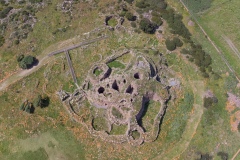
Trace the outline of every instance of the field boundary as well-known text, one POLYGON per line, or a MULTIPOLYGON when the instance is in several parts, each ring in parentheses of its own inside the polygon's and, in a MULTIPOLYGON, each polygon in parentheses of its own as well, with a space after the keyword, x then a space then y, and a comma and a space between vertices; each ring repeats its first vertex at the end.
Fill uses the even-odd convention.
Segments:
POLYGON ((239 82, 240 82, 240 78, 237 75, 235 71, 231 66, 227 60, 224 55, 216 45, 211 39, 207 33, 200 24, 197 19, 193 14, 187 7, 183 1, 181 0, 179 0, 184 7, 194 20, 201 30, 205 36, 216 50, 219 54, 221 58, 229 69, 234 75, 239 82))

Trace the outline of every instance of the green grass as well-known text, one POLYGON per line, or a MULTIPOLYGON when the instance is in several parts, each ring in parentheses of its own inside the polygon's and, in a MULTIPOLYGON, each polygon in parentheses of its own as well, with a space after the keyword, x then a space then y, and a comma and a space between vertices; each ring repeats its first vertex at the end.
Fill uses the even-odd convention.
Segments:
POLYGON ((93 122, 93 126, 95 130, 102 131, 107 131, 108 129, 107 122, 105 118, 101 117, 97 117, 95 118, 94 118, 93 122))
POLYGON ((95 71, 94 69, 94 73, 97 77, 98 76, 103 72, 101 69, 96 69, 95 71))
POLYGON ((113 61, 107 64, 110 68, 117 68, 124 69, 125 67, 125 65, 118 61, 113 61))
POLYGON ((108 25, 112 26, 110 27, 115 27, 117 24, 117 20, 115 18, 111 18, 108 22, 108 25))
POLYGON ((116 125, 112 125, 112 129, 110 133, 110 135, 122 135, 126 133, 127 129, 127 125, 119 125, 121 126, 116 125))
POLYGON ((30 151, 23 153, 23 155, 18 159, 30 160, 34 159, 35 160, 47 160, 48 158, 48 156, 45 150, 45 149, 40 147, 38 150, 34 151, 30 151))
POLYGON ((190 8, 192 8, 190 9, 196 13, 199 12, 201 12, 210 8, 211 6, 212 0, 197 0, 193 1, 189 0, 183 0, 184 3, 190 8))

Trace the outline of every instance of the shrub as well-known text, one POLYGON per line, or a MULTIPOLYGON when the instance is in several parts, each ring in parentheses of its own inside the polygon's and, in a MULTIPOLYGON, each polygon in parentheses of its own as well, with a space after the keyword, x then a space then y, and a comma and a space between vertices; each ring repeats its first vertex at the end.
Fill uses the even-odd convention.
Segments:
POLYGON ((169 51, 172 51, 176 49, 176 45, 175 42, 168 39, 165 41, 166 46, 169 51))
POLYGON ((127 3, 132 4, 134 0, 125 0, 127 3))
POLYGON ((147 3, 143 0, 136 2, 136 7, 141 8, 145 8, 150 6, 151 5, 147 3))
POLYGON ((5 43, 5 39, 4 36, 0 35, 0 47, 5 43))
POLYGON ((44 0, 29 0, 30 3, 39 3, 43 1, 44 0))
POLYGON ((125 15, 126 18, 130 21, 135 21, 136 20, 136 16, 134 16, 131 12, 127 12, 125 15))
POLYGON ((177 37, 174 37, 173 41, 177 47, 182 47, 183 46, 183 42, 177 37))
POLYGON ((21 56, 21 61, 19 61, 20 59, 17 59, 19 64, 20 68, 25 69, 27 69, 31 67, 34 63, 36 59, 32 56, 29 55, 25 57, 23 56, 22 58, 21 56))
POLYGON ((140 29, 146 33, 150 34, 154 34, 156 30, 157 26, 157 25, 153 23, 149 20, 145 18, 141 20, 139 24, 140 25, 140 29))
POLYGON ((24 57, 25 56, 21 54, 21 55, 17 57, 17 62, 21 62, 24 57))
POLYGON ((48 96, 44 95, 45 96, 39 95, 34 99, 33 104, 34 107, 39 107, 43 108, 48 106, 49 105, 49 101, 50 101, 48 96))
POLYGON ((210 108, 208 107, 214 106, 212 105, 218 102, 218 99, 215 97, 205 97, 204 100, 204 107, 206 108, 210 108))
POLYGON ((7 17, 8 13, 14 8, 10 6, 4 9, 0 12, 0 18, 4 18, 7 17))
POLYGON ((164 23, 163 22, 160 16, 154 16, 151 18, 153 19, 151 20, 159 26, 160 26, 164 23))

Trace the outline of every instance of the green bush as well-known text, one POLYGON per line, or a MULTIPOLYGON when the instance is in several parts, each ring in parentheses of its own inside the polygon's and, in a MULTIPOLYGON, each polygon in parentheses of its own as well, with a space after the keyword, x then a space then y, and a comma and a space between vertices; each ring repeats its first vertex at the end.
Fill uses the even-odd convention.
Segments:
POLYGON ((154 34, 156 30, 157 26, 155 23, 153 23, 149 20, 145 18, 141 20, 139 24, 140 25, 140 29, 146 33, 150 34, 154 34))
POLYGON ((125 0, 127 3, 132 4, 134 0, 125 0))
POLYGON ((10 6, 5 8, 0 12, 0 18, 4 18, 7 17, 8 13, 14 8, 10 6))
POLYGON ((160 26, 164 23, 163 22, 160 16, 154 16, 151 18, 153 19, 151 20, 159 26, 160 26))
POLYGON ((136 20, 136 16, 134 16, 131 12, 127 12, 125 15, 126 18, 130 21, 135 21, 136 20))
POLYGON ((169 51, 172 51, 176 49, 176 45, 175 42, 168 39, 165 41, 166 46, 169 51))
POLYGON ((5 43, 5 39, 4 36, 0 35, 0 47, 5 43))
POLYGON ((147 3, 143 0, 136 2, 136 7, 141 8, 151 7, 149 6, 151 5, 147 3))
POLYGON ((50 101, 49 97, 45 95, 40 95, 40 94, 34 99, 33 104, 34 107, 39 107, 43 108, 48 106, 50 102, 50 101))
POLYGON ((216 97, 205 97, 204 100, 204 107, 206 108, 210 108, 208 107, 214 106, 212 105, 218 103, 218 101, 216 97))
POLYGON ((29 55, 25 57, 26 56, 22 55, 20 56, 19 56, 17 60, 20 67, 20 68, 24 69, 28 69, 29 68, 34 64, 35 60, 35 58, 34 57, 29 55))
POLYGON ((39 3, 43 1, 44 0, 29 0, 30 3, 39 3))
POLYGON ((183 42, 177 37, 174 37, 173 41, 177 47, 182 47, 183 46, 183 42))
POLYGON ((21 62, 23 60, 24 56, 24 54, 23 56, 22 54, 17 57, 17 62, 21 62))

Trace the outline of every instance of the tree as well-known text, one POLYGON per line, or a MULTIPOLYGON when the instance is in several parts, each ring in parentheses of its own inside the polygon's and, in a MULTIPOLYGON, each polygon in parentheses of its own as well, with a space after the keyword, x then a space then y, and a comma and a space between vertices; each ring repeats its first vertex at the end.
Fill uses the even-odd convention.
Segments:
POLYGON ((177 47, 182 47, 183 46, 183 42, 177 37, 174 37, 173 41, 177 47))
POLYGON ((150 6, 151 5, 147 3, 143 0, 139 1, 136 2, 136 7, 141 8, 145 8, 150 6))
POLYGON ((157 26, 157 25, 153 23, 149 20, 145 18, 141 20, 139 24, 140 25, 140 29, 146 33, 150 34, 154 34, 156 30, 157 26))
POLYGON ((0 47, 5 43, 5 39, 4 36, 0 35, 0 47))
POLYGON ((153 19, 151 20, 159 26, 160 26, 164 23, 163 22, 160 16, 154 16, 151 18, 153 19))
POLYGON ((34 107, 42 106, 41 105, 41 103, 42 97, 43 96, 39 95, 34 99, 33 103, 34 107))
POLYGON ((28 55, 28 56, 21 55, 17 60, 19 64, 20 68, 24 69, 28 69, 29 68, 33 65, 36 60, 33 56, 28 55))
POLYGON ((40 95, 40 94, 34 99, 33 103, 34 107, 39 107, 43 108, 48 106, 49 104, 50 99, 49 98, 47 95, 40 95))
POLYGON ((166 46, 169 51, 172 51, 176 49, 176 46, 175 42, 170 40, 171 39, 167 39, 165 42, 166 46))

